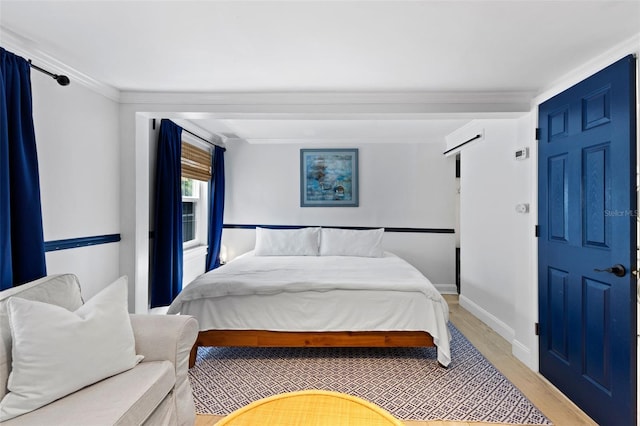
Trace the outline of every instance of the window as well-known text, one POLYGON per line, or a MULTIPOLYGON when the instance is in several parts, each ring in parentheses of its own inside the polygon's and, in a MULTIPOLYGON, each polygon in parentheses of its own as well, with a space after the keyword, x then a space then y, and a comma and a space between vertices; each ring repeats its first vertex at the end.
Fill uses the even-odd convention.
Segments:
POLYGON ((182 146, 182 176, 181 180, 182 198, 182 206, 183 212, 182 217, 183 247, 186 249, 207 244, 208 188, 208 183, 210 176, 211 153, 183 141, 182 146))
POLYGON ((182 178, 182 221, 183 241, 184 249, 207 244, 207 228, 208 206, 208 183, 188 178, 182 178))
POLYGON ((183 243, 191 242, 197 239, 196 228, 197 230, 197 214, 196 214, 199 202, 199 192, 200 187, 199 182, 193 179, 182 178, 182 216, 183 238, 183 243))

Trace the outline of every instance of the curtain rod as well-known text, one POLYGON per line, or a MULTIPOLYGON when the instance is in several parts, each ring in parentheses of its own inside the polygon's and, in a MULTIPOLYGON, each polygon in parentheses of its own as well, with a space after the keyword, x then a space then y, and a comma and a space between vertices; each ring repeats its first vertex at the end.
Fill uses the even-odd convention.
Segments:
POLYGON ((477 135, 462 143, 444 152, 443 155, 445 155, 450 152, 463 146, 473 141, 482 137, 482 134, 477 134, 477 135))
MULTIPOLYGON (((223 148, 226 152, 226 147, 219 145, 204 138, 188 130, 181 126, 179 127, 184 131, 197 138, 211 146, 214 147, 219 146, 217 147, 223 148)), ((152 121, 152 128, 155 129, 156 127, 156 121, 155 117, 152 121)))
POLYGON ((182 130, 197 138, 210 145, 214 147, 218 145, 196 134, 182 127, 182 130))
POLYGON ((70 84, 70 80, 67 76, 63 75, 57 75, 33 64, 31 59, 29 59, 28 62, 31 68, 33 68, 41 72, 50 76, 55 80, 62 86, 66 86, 70 84))

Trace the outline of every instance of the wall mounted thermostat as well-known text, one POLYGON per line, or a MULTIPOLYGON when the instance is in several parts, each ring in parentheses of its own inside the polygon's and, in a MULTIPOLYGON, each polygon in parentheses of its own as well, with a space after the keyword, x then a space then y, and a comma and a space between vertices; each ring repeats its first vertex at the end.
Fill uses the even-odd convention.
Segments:
POLYGON ((523 160, 529 157, 529 149, 526 147, 522 148, 521 148, 515 151, 515 159, 518 160, 523 160))

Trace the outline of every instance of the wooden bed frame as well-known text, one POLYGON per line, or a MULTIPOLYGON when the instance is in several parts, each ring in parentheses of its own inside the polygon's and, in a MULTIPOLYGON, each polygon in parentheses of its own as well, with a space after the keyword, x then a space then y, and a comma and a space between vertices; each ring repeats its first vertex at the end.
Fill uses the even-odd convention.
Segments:
POLYGON ((430 347, 435 346, 433 338, 429 333, 421 331, 389 331, 367 332, 351 332, 347 331, 335 332, 282 332, 259 330, 207 330, 200 331, 190 354, 189 369, 195 365, 198 347, 205 346, 229 347, 233 346, 258 347, 430 347))

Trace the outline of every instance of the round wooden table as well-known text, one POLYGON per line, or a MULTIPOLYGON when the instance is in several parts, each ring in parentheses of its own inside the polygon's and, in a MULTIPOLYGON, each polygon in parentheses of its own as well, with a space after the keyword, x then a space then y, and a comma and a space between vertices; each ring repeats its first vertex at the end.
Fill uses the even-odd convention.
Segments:
POLYGON ((297 392, 281 394, 256 401, 234 412, 217 422, 215 426, 275 425, 280 426, 338 426, 342 425, 357 426, 400 426, 404 425, 385 410, 376 405, 357 397, 336 392, 317 390, 306 390, 297 392))

